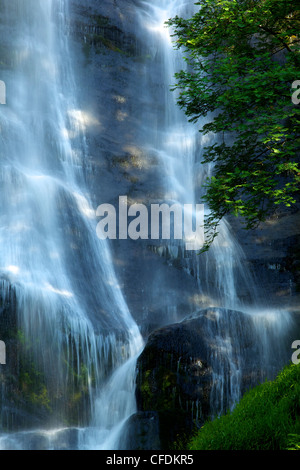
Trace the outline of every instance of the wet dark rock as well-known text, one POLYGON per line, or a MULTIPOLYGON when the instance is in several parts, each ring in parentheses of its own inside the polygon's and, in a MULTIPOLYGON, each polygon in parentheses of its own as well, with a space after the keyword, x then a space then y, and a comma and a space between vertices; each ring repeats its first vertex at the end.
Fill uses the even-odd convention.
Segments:
POLYGON ((126 431, 124 440, 121 444, 121 448, 128 450, 161 450, 161 446, 159 422, 159 416, 157 412, 144 412, 140 411, 130 417, 126 425, 126 431))
POLYGON ((143 412, 151 410, 158 413, 161 444, 164 448, 170 448, 178 438, 190 434, 194 427, 199 427, 209 418, 232 407, 233 403, 239 396, 234 396, 234 386, 238 381, 241 395, 250 387, 255 385, 274 374, 274 367, 278 371, 290 352, 289 342, 285 358, 277 350, 276 338, 273 338, 270 330, 270 343, 274 348, 274 361, 272 365, 264 355, 261 346, 262 340, 259 336, 251 315, 242 312, 219 308, 207 308, 189 316, 181 322, 158 329, 150 335, 144 349, 137 362, 137 385, 136 394, 138 409, 143 412))
POLYGON ((300 272, 299 268, 300 258, 300 203, 298 197, 298 201, 293 207, 289 208, 279 207, 265 222, 260 224, 255 230, 243 230, 240 223, 239 219, 234 217, 230 218, 230 223, 235 234, 246 256, 247 264, 247 268, 251 270, 257 283, 260 287, 264 298, 259 299, 270 307, 285 309, 296 312, 300 316, 300 272))

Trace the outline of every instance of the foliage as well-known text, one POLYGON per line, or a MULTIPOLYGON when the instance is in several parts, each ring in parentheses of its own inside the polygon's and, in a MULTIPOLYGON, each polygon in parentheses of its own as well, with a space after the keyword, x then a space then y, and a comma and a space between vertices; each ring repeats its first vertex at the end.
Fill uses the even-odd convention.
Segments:
POLYGON ((288 449, 295 450, 300 449, 300 365, 291 364, 287 366, 280 372, 275 380, 266 382, 257 386, 246 393, 233 411, 205 424, 189 443, 189 449, 194 450, 284 450, 288 449))
POLYGON ((287 450, 300 450, 300 435, 298 434, 290 434, 288 437, 288 445, 287 450))
POLYGON ((214 173, 205 183, 206 194, 203 199, 211 209, 206 221, 207 250, 217 233, 217 226, 222 217, 229 213, 242 217, 246 229, 254 228, 270 214, 279 203, 289 207, 295 203, 300 181, 299 154, 300 143, 299 134, 300 113, 299 106, 293 105, 291 98, 293 92, 292 83, 299 78, 300 57, 299 52, 300 15, 296 0, 202 0, 199 4, 199 11, 191 18, 186 20, 177 16, 166 23, 174 28, 177 48, 183 48, 186 54, 187 68, 175 74, 177 81, 174 88, 179 90, 178 104, 185 112, 191 122, 197 122, 200 118, 209 117, 199 131, 217 137, 217 141, 205 148, 203 163, 214 163, 214 173))

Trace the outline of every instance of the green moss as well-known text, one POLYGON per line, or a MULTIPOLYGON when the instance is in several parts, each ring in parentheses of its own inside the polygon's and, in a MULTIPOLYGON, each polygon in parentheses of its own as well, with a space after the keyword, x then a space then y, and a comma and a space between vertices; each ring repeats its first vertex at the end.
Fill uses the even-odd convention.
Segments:
POLYGON ((96 52, 100 52, 99 47, 103 46, 110 50, 120 53, 123 53, 123 51, 111 40, 102 35, 98 34, 99 35, 93 35, 91 39, 92 44, 96 47, 96 52))
POLYGON ((194 450, 277 450, 286 449, 299 445, 300 425, 300 365, 291 364, 285 367, 274 381, 268 381, 252 389, 246 393, 233 411, 205 424, 189 443, 189 449, 194 450))
POLYGON ((64 373, 66 378, 65 382, 58 385, 54 377, 47 377, 44 371, 43 365, 39 360, 34 353, 34 347, 33 340, 28 338, 22 329, 18 328, 15 334, 16 349, 18 358, 18 370, 12 380, 9 388, 10 392, 10 399, 16 408, 20 408, 34 415, 42 416, 49 415, 53 418, 67 425, 78 425, 79 422, 86 422, 89 418, 86 411, 88 408, 87 403, 89 403, 89 387, 94 385, 95 379, 95 372, 90 370, 82 363, 77 368, 77 356, 75 355, 76 360, 68 362, 62 355, 61 359, 65 367, 64 373))
POLYGON ((143 408, 146 410, 168 411, 173 410, 177 410, 177 405, 175 399, 174 390, 176 386, 177 378, 175 373, 161 365, 152 370, 148 370, 143 374, 142 383, 140 388, 143 399, 143 408), (156 384, 157 384, 161 384, 159 391, 156 384))
POLYGON ((30 402, 35 406, 43 407, 47 409, 49 411, 51 411, 49 394, 47 389, 44 383, 38 393, 34 392, 33 391, 30 395, 30 402))
POLYGON ((50 399, 48 390, 46 385, 44 376, 41 372, 37 370, 35 365, 33 362, 24 360, 24 358, 21 358, 19 378, 19 389, 21 393, 22 399, 26 402, 28 411, 33 409, 36 411, 37 407, 51 412, 50 399))

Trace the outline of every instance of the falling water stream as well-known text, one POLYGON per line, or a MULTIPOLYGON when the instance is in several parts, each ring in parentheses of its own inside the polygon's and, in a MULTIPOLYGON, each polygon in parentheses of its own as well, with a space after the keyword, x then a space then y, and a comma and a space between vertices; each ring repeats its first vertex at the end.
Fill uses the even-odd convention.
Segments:
MULTIPOLYGON (((0 219, 0 278, 2 303, 11 302, 13 291, 19 332, 26 339, 31 357, 38 366, 52 397, 50 404, 58 415, 47 429, 0 435, 0 449, 55 448, 67 431, 57 417, 68 413, 68 401, 60 398, 75 394, 79 377, 86 394, 85 406, 89 407, 76 429, 76 448, 93 449, 118 449, 120 433, 128 417, 135 412, 135 361, 143 346, 143 341, 138 328, 129 311, 116 277, 108 242, 97 239, 95 215, 85 183, 85 174, 88 170, 84 117, 78 108, 76 98, 78 91, 74 78, 67 36, 68 0, 12 0, 1 4, 2 25, 4 24, 10 63, 1 78, 6 82, 8 91, 7 106, 0 108, 1 142, 0 173, 1 188, 0 219)), ((157 70, 164 86, 155 100, 159 100, 161 109, 158 124, 148 128, 149 140, 144 147, 156 151, 165 174, 165 199, 183 204, 194 204, 198 197, 197 189, 206 175, 201 169, 199 152, 203 144, 195 127, 189 124, 176 104, 176 95, 169 92, 169 85, 174 82, 174 73, 185 65, 180 52, 173 49, 169 32, 164 25, 165 20, 176 15, 190 16, 196 8, 191 1, 152 0, 139 2, 136 8, 140 26, 145 32, 152 60, 145 75, 146 83, 157 70)), ((209 297, 215 306, 238 309, 245 307, 238 295, 237 282, 246 284, 254 311, 256 294, 255 284, 245 268, 242 251, 232 236, 227 222, 222 222, 220 234, 209 253, 200 261, 196 255, 186 261, 186 271, 196 273, 199 295, 209 297), (214 278, 214 290, 208 288, 208 280, 214 278)), ((260 318, 273 327, 275 339, 277 328, 289 327, 287 317, 272 313, 254 317, 257 331, 261 330, 260 318)), ((220 323, 212 333, 223 350, 227 343, 225 319, 220 319, 220 323)), ((9 428, 11 411, 4 406, 1 415, 2 425, 9 428)), ((238 379, 236 387, 231 384, 231 403, 239 398, 238 379)), ((269 339, 262 336, 262 343, 266 345, 269 339)))
MULTIPOLYGON (((184 259, 184 247, 182 241, 165 242, 162 252, 172 258, 179 258, 186 271, 197 279, 200 303, 199 308, 214 307, 211 316, 213 320, 207 329, 207 335, 216 347, 212 349, 211 360, 214 384, 211 393, 211 406, 212 414, 219 414, 229 408, 233 408, 241 396, 241 385, 243 365, 243 350, 248 337, 256 336, 258 348, 257 368, 265 369, 260 380, 274 376, 274 372, 285 362, 284 341, 292 323, 289 312, 269 310, 267 302, 262 302, 265 293, 261 292, 253 275, 248 269, 245 256, 227 220, 222 220, 218 227, 218 235, 208 252, 199 256, 197 252, 190 252, 188 258, 184 259), (241 321, 245 315, 249 330, 241 334, 243 327, 241 321), (233 353, 233 343, 240 352, 236 360, 233 353), (240 315, 231 314, 231 309, 244 312, 240 315)), ((147 45, 146 52, 151 58, 151 64, 145 74, 144 90, 149 90, 148 95, 149 109, 144 118, 148 140, 145 144, 146 150, 157 155, 163 175, 165 200, 172 203, 193 205, 201 199, 202 185, 213 170, 213 164, 201 164, 204 147, 215 141, 216 135, 200 135, 198 129, 204 122, 192 125, 177 104, 178 90, 170 92, 176 81, 175 73, 187 68, 183 51, 175 48, 172 29, 166 26, 166 21, 176 16, 189 18, 201 7, 192 1, 184 0, 154 0, 150 2, 141 0, 139 14, 142 34, 147 45), (153 106, 157 111, 158 118, 153 119, 153 106), (154 87, 153 83, 164 85, 154 87)))
MULTIPOLYGON (((95 213, 92 209, 84 181, 86 147, 82 114, 76 105, 76 90, 69 53, 65 22, 68 16, 68 2, 63 0, 15 0, 5 3, 2 13, 9 26, 9 38, 13 62, 12 67, 3 78, 8 85, 9 95, 7 107, 1 109, 1 213, 0 244, 1 294, 5 305, 13 288, 17 300, 16 307, 19 330, 30 346, 31 355, 43 374, 47 388, 55 398, 51 405, 58 408, 58 414, 64 414, 68 405, 58 398, 70 394, 76 380, 85 388, 91 410, 87 415, 95 416, 98 400, 106 396, 105 390, 112 387, 111 382, 106 385, 111 369, 115 374, 111 380, 118 380, 118 395, 109 393, 109 409, 102 411, 100 426, 105 433, 134 411, 134 378, 124 373, 124 362, 135 357, 142 347, 142 340, 138 329, 129 312, 116 278, 108 244, 99 240, 96 235, 95 213)), ((28 436, 23 433, 14 438, 5 436, 1 441, 3 445, 22 447, 28 436)), ((8 425, 5 407, 1 414, 3 425, 8 425)))

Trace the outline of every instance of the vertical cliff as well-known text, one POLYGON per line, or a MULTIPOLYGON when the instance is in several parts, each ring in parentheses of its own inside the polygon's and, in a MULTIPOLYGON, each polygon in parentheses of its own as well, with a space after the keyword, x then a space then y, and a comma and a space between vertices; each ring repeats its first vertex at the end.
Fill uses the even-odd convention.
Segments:
MULTIPOLYGON (((145 76, 155 65, 159 52, 146 42, 138 20, 138 2, 117 0, 113 2, 81 1, 73 0, 70 32, 77 55, 78 79, 81 89, 81 105, 86 114, 86 129, 90 152, 88 180, 93 192, 94 207, 106 201, 117 206, 119 195, 128 195, 128 203, 141 202, 148 206, 164 197, 164 175, 155 151, 144 150, 143 141, 147 133, 147 125, 159 126, 159 117, 162 113, 159 90, 163 85, 160 74, 154 74, 145 82, 145 76), (157 96, 157 101, 149 101, 149 96, 157 96), (150 83, 150 90, 145 88, 145 83, 150 83)), ((197 273, 192 269, 188 269, 185 261, 174 257, 151 240, 147 243, 143 241, 122 240, 111 243, 115 254, 115 261, 130 306, 134 315, 146 330, 153 327, 181 318, 203 304, 203 300, 195 295, 197 273), (164 301, 166 297, 161 289, 160 279, 164 279, 164 288, 173 299, 173 309, 164 301)), ((281 209, 255 231, 244 231, 238 219, 230 219, 232 230, 246 256, 246 264, 261 288, 261 301, 267 307, 299 311, 300 302, 299 283, 299 248, 300 226, 299 204, 291 210, 281 209)), ((241 284, 240 295, 244 300, 249 293, 241 284)))

